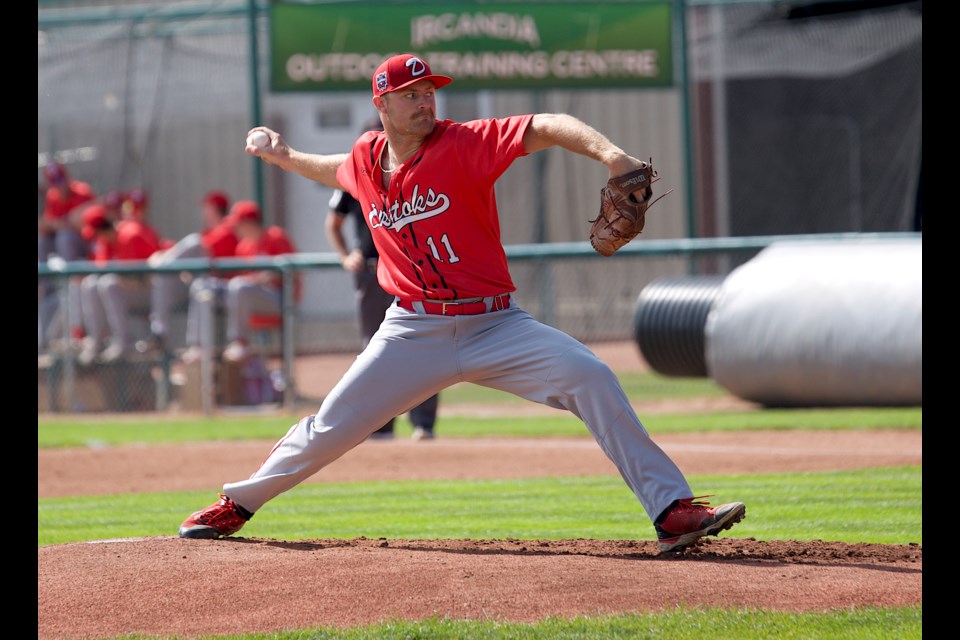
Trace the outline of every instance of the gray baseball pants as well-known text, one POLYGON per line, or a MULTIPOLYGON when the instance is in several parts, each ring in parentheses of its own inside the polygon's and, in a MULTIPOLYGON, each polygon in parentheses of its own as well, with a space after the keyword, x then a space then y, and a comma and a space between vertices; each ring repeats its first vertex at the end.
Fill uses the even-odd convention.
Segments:
POLYGON ((222 305, 226 312, 226 339, 230 341, 238 339, 250 340, 249 317, 254 314, 280 314, 282 310, 282 295, 281 290, 269 285, 261 284, 242 278, 220 278, 212 276, 195 279, 190 287, 190 304, 188 310, 186 334, 186 341, 189 346, 201 346, 203 339, 201 326, 212 326, 215 309, 222 305))
MULTIPOLYGON (((38 262, 46 262, 51 256, 56 255, 66 261, 86 260, 89 244, 82 237, 78 230, 67 228, 50 235, 38 234, 38 262)), ((67 284, 67 301, 71 326, 63 326, 63 337, 69 337, 71 328, 83 326, 82 277, 71 277, 67 284)), ((42 315, 39 321, 42 333, 39 342, 45 346, 49 336, 47 332, 53 321, 52 315, 59 307, 59 301, 48 303, 40 309, 42 315)), ((52 280, 42 282, 45 287, 54 286, 52 280)))
MULTIPOLYGON (((380 286, 376 274, 376 258, 368 263, 366 269, 355 274, 356 299, 363 346, 367 345, 376 333, 395 299, 380 286)), ((415 426, 432 430, 435 426, 439 403, 439 395, 435 394, 428 399, 412 408, 409 413, 410 422, 415 426)), ((394 419, 391 419, 378 430, 392 432, 394 427, 394 419)))
POLYGON ((130 312, 148 313, 150 298, 150 288, 145 277, 129 276, 113 273, 87 275, 83 278, 81 288, 84 323, 87 335, 97 340, 104 339, 109 331, 110 342, 119 344, 124 348, 130 348, 133 342, 130 329, 129 316, 130 312))
MULTIPOLYGON (((173 310, 187 303, 190 295, 190 285, 182 279, 180 275, 175 273, 158 273, 151 276, 152 289, 151 294, 150 329, 155 336, 167 337, 173 310)), ((209 255, 201 240, 201 233, 191 233, 163 252, 159 264, 168 264, 176 260, 194 258, 205 258, 209 255)))
POLYGON ((401 414, 447 387, 460 382, 470 382, 511 393, 555 408, 568 410, 581 419, 653 520, 676 499, 693 496, 681 471, 647 434, 614 373, 587 347, 565 333, 540 322, 511 302, 510 308, 479 315, 437 316, 391 307, 377 333, 323 402, 317 413, 299 420, 275 445, 264 462, 248 479, 223 485, 223 492, 246 510, 255 512, 271 499, 302 482, 356 446, 393 416, 401 414))

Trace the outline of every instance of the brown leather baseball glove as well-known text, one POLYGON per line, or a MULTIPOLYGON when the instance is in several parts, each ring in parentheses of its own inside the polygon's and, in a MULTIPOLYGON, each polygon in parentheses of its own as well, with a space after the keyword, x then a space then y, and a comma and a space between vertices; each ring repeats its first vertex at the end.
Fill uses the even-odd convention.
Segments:
POLYGON ((610 256, 642 232, 645 222, 646 211, 658 200, 671 192, 671 190, 654 199, 653 195, 652 184, 659 180, 659 174, 653 169, 652 157, 649 162, 644 162, 641 167, 622 175, 610 179, 601 191, 601 202, 599 214, 595 219, 591 220, 590 241, 594 249, 603 256, 610 256), (644 196, 639 200, 633 192, 641 192, 644 196))

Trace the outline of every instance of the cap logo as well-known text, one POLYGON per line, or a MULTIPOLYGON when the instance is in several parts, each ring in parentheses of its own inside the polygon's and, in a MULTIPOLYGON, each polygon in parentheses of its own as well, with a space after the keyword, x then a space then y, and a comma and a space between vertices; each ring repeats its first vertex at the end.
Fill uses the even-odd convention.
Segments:
POLYGON ((376 75, 376 84, 378 92, 382 92, 386 89, 388 84, 386 72, 382 72, 376 75))
POLYGON ((405 66, 409 67, 411 71, 411 75, 414 77, 421 75, 426 72, 426 66, 418 57, 412 57, 406 61, 405 66))

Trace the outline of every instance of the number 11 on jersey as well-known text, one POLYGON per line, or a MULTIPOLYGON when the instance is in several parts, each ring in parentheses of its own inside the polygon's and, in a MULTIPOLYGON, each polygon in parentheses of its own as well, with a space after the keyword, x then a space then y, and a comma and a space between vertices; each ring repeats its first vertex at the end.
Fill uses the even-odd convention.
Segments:
POLYGON ((457 263, 461 260, 456 254, 451 245, 447 234, 445 232, 440 238, 440 242, 443 246, 448 257, 446 260, 442 257, 433 236, 429 236, 426 241, 432 252, 435 259, 442 262, 445 261, 451 264, 457 263))

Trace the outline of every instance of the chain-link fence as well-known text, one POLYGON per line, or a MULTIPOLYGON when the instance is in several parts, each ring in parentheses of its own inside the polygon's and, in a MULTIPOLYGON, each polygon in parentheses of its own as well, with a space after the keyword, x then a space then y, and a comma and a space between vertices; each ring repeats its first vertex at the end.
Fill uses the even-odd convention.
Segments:
MULTIPOLYGON (((80 345, 72 341, 56 341, 38 357, 38 412, 162 411, 210 411, 217 407, 289 403, 302 396, 311 397, 311 389, 298 387, 295 372, 299 363, 323 353, 356 353, 362 348, 356 313, 308 315, 296 303, 285 305, 285 314, 254 326, 251 356, 238 364, 224 358, 226 312, 222 305, 211 304, 208 319, 201 321, 202 359, 189 361, 182 359, 187 347, 184 337, 188 305, 175 309, 168 342, 160 349, 150 347, 130 351, 121 359, 111 362, 79 360, 80 345)), ((517 285, 516 302, 536 317, 584 341, 622 340, 631 336, 637 296, 646 284, 666 274, 683 273, 688 253, 675 246, 663 256, 624 254, 610 260, 587 254, 579 247, 572 251, 561 245, 526 245, 531 248, 511 259, 511 270, 517 285)), ((306 264, 316 257, 314 267, 290 267, 321 290, 334 289, 338 281, 348 276, 328 254, 302 254, 306 264)), ((129 309, 129 317, 134 332, 143 339, 149 337, 149 308, 129 309)), ((193 276, 204 276, 204 267, 187 262, 193 276)), ((45 270, 43 280, 68 277, 45 270)), ((748 245, 739 251, 751 254, 759 249, 748 245)), ((89 272, 99 269, 87 262, 89 272)))

